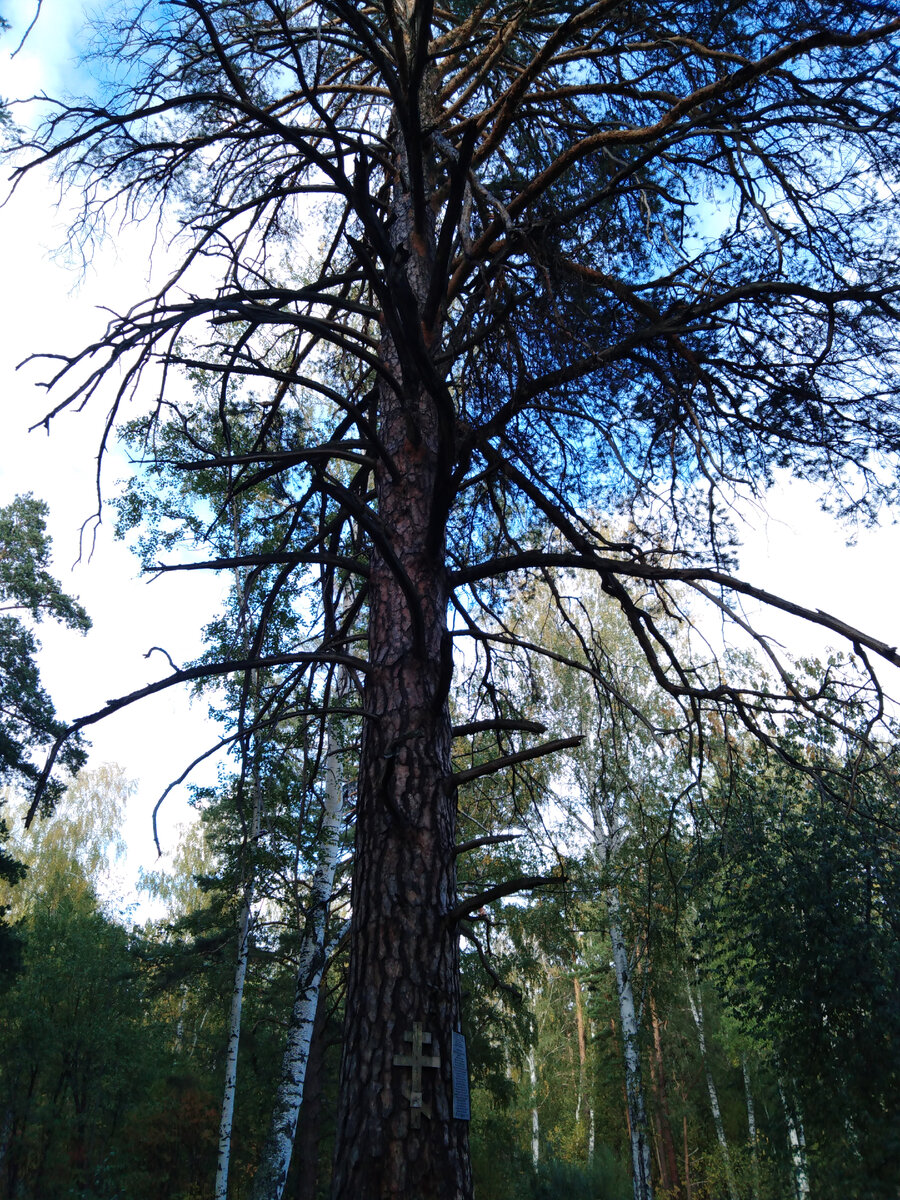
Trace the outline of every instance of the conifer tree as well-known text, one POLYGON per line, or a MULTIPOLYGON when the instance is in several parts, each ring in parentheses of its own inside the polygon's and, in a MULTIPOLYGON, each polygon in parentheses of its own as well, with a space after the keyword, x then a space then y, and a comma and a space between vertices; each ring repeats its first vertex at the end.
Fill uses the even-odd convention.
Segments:
MULTIPOLYGON (((453 1117, 450 1039, 460 1020, 455 798, 448 699, 456 644, 465 636, 493 652, 508 636, 495 625, 510 572, 558 567, 594 572, 621 609, 655 679, 698 730, 708 709, 727 706, 763 737, 762 713, 790 702, 815 709, 817 689, 800 690, 783 674, 761 692, 737 666, 673 644, 655 617, 661 606, 687 619, 673 584, 746 625, 735 606, 747 596, 809 619, 896 665, 897 651, 834 617, 767 594, 732 573, 726 509, 735 484, 763 491, 776 466, 834 485, 841 507, 869 516, 895 495, 898 418, 896 3, 781 0, 597 0, 593 4, 320 0, 153 0, 111 18, 95 54, 114 66, 99 96, 54 107, 31 144, 30 168, 50 162, 85 201, 76 236, 89 235, 121 205, 134 216, 160 204, 181 230, 182 260, 160 289, 111 322, 90 348, 57 363, 58 408, 90 399, 116 371, 111 422, 148 363, 164 363, 164 397, 178 366, 208 370, 221 381, 220 449, 200 442, 178 469, 226 471, 233 492, 271 478, 292 518, 265 558, 218 557, 211 566, 275 565, 274 594, 316 575, 324 605, 279 664, 344 666, 364 679, 351 945, 334 1200, 411 1195, 436 1200, 471 1196, 465 1122, 453 1117), (256 436, 236 446, 224 399, 238 377, 259 388, 256 436), (588 511, 628 510, 635 532, 610 539, 588 511), (306 413, 304 432, 272 447, 283 417, 306 413), (333 602, 341 572, 357 584, 347 611, 333 602), (418 1028, 431 1039, 413 1076, 410 1046, 418 1028), (367 644, 355 638, 364 611, 367 644)), ((173 673, 167 684, 267 665, 253 641, 250 655, 173 673)), ((502 723, 486 673, 483 719, 502 723)))

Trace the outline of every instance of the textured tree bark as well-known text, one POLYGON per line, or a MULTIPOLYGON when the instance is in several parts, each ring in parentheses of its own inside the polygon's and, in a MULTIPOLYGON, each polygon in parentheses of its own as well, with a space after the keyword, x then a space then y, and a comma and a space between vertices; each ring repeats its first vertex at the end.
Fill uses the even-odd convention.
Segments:
MULTIPOLYGON (((467 1200, 472 1194, 467 1125, 452 1116, 451 1034, 460 1024, 458 929, 445 918, 457 900, 455 865, 456 795, 451 782, 451 726, 448 703, 452 656, 446 621, 448 594, 444 553, 446 484, 443 471, 454 425, 421 362, 439 342, 439 331, 420 322, 417 344, 396 345, 392 331, 385 331, 379 355, 394 384, 382 378, 378 385, 378 429, 394 468, 378 463, 375 481, 379 527, 371 556, 369 587, 369 667, 366 677, 358 797, 350 954, 333 1183, 333 1200, 467 1200), (425 1064, 417 1068, 396 1061, 414 1053, 413 1030, 418 1024, 423 1035, 425 1064)), ((432 211, 426 208, 426 228, 416 227, 403 149, 399 148, 393 189, 391 230, 398 292, 409 292, 421 315, 427 294, 435 242, 432 211)))

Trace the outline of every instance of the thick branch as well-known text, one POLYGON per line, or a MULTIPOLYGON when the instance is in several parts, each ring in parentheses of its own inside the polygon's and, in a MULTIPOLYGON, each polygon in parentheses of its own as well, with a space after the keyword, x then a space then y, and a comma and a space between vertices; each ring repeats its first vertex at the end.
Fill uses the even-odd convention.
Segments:
POLYGON ((580 735, 571 737, 553 740, 549 742, 489 761, 465 771, 455 773, 446 781, 454 786, 459 786, 486 775, 495 773, 509 766, 533 760, 551 753, 580 745, 584 738, 580 735))
POLYGON ((559 875, 550 876, 522 876, 495 886, 472 897, 461 900, 457 905, 446 914, 445 920, 448 924, 457 922, 488 904, 511 894, 555 883, 563 882, 563 877, 559 875))

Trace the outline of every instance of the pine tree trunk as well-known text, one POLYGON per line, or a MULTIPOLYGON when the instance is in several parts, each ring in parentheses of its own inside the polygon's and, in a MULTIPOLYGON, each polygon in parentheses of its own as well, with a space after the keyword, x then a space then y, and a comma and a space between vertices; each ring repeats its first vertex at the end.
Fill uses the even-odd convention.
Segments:
MULTIPOLYGON (((369 580, 369 665, 366 675, 358 795, 350 954, 332 1195, 335 1200, 468 1200, 472 1195, 467 1123, 452 1116, 451 1032, 460 1028, 459 933, 448 917, 457 900, 455 862, 456 796, 451 777, 451 728, 448 700, 453 655, 447 629, 448 584, 445 561, 448 441, 455 436, 451 404, 426 362, 439 342, 439 330, 420 320, 405 321, 399 347, 389 326, 380 346, 381 363, 394 381, 377 383, 378 431, 392 463, 380 461, 374 472, 378 528, 374 527, 369 580)), ((435 244, 433 212, 426 206, 417 228, 404 149, 395 133, 396 173, 393 183, 391 238, 395 247, 392 291, 414 311, 423 314, 435 244)))
POLYGON ((335 871, 339 857, 342 816, 342 789, 339 771, 329 737, 329 750, 326 754, 326 780, 323 822, 319 842, 319 858, 310 894, 305 927, 299 955, 295 997, 288 1027, 288 1033, 270 1126, 255 1179, 252 1194, 255 1200, 281 1200, 288 1174, 300 1109, 325 957, 325 937, 328 908, 332 895, 335 871))
POLYGON ((639 1028, 626 946, 621 926, 619 893, 617 887, 610 887, 606 893, 608 920, 616 982, 626 1075, 625 1079, 632 1161, 634 1200, 652 1200, 652 1163, 642 1082, 640 1052, 638 1037, 639 1028))
POLYGON ((709 1063, 707 1054, 701 1001, 699 995, 696 1000, 688 980, 686 984, 689 1004, 697 1031, 700 1051, 705 1073, 714 1125, 725 1169, 729 1200, 737 1200, 737 1195, 728 1145, 722 1120, 717 1091, 709 1063))

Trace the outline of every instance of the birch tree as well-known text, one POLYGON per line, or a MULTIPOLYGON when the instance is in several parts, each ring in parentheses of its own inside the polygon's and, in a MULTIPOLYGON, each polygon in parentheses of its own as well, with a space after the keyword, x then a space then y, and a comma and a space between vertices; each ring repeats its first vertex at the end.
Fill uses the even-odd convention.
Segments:
POLYGON ((563 566, 596 575, 620 607, 657 683, 697 726, 708 708, 728 707, 759 732, 761 712, 793 702, 815 708, 818 689, 798 690, 777 673, 761 693, 736 665, 670 642, 655 618, 660 602, 684 617, 673 583, 721 615, 749 596, 848 637, 868 658, 900 663, 896 650, 836 617, 768 594, 734 572, 724 522, 735 483, 763 492, 776 465, 836 486, 843 507, 871 515, 896 491, 897 371, 895 5, 736 0, 724 8, 687 0, 433 5, 419 0, 302 0, 148 0, 104 24, 91 62, 111 66, 95 97, 51 107, 13 172, 54 164, 85 205, 73 237, 92 236, 116 210, 140 218, 159 205, 178 233, 179 261, 160 286, 52 371, 56 410, 107 393, 113 426, 145 367, 162 362, 163 402, 177 406, 178 367, 202 368, 222 381, 251 380, 259 390, 255 439, 236 450, 224 400, 218 450, 201 437, 179 468, 225 472, 235 490, 265 477, 282 491, 287 530, 265 556, 273 595, 314 576, 333 589, 342 571, 356 583, 350 614, 329 600, 290 648, 176 670, 153 688, 276 665, 302 689, 309 671, 343 666, 365 678, 349 976, 334 1191, 337 1200, 408 1194, 457 1200, 472 1195, 465 1122, 453 1119, 449 1037, 459 1024, 456 816, 448 699, 456 643, 466 636, 489 652, 504 641, 495 624, 509 571, 563 566), (419 1109, 411 1106, 406 1037, 419 1027, 432 1038, 419 1109), (633 512, 634 534, 617 541, 585 515, 592 507, 633 512), (352 640, 364 609, 366 643, 352 640))
POLYGON ((323 813, 317 847, 318 859, 306 906, 305 922, 298 956, 295 996, 288 1024, 287 1037, 269 1131, 254 1182, 254 1200, 281 1200, 292 1156, 319 996, 319 990, 326 959, 326 930, 336 871, 342 848, 344 817, 344 786, 340 764, 341 752, 333 721, 324 755, 325 776, 323 813))
MULTIPOLYGON (((588 870, 598 877, 614 973, 624 1062, 634 1200, 652 1200, 652 1154, 641 1058, 641 1030, 645 996, 635 984, 643 954, 646 980, 647 920, 643 936, 627 936, 621 884, 635 865, 640 849, 629 854, 629 843, 639 842, 649 810, 666 811, 668 802, 677 806, 679 776, 685 773, 678 759, 678 743, 663 711, 654 714, 647 700, 649 679, 642 662, 626 660, 622 648, 628 644, 616 609, 597 589, 582 589, 576 580, 548 575, 544 585, 528 590, 522 599, 518 629, 523 638, 548 649, 543 668, 532 668, 541 688, 539 703, 546 704, 561 727, 580 732, 581 744, 567 751, 555 783, 556 803, 562 806, 569 821, 581 829, 588 846, 588 870)), ((632 931, 642 929, 639 917, 628 922, 632 931)))

